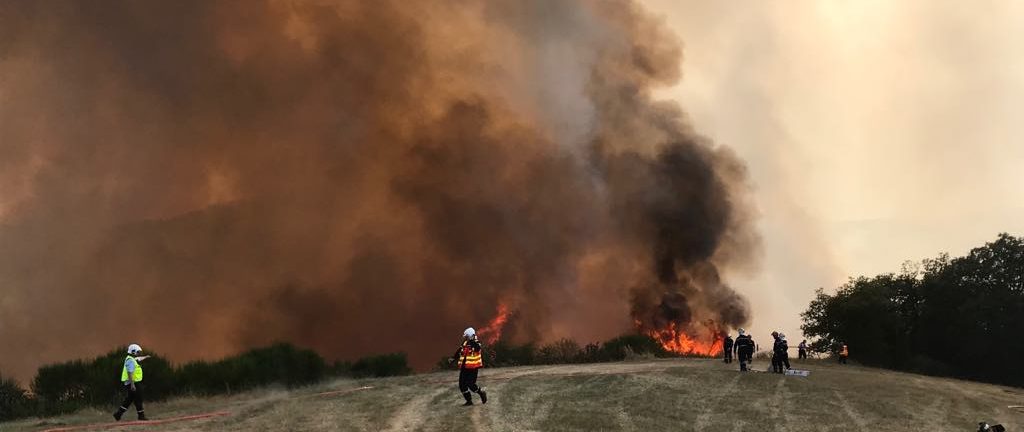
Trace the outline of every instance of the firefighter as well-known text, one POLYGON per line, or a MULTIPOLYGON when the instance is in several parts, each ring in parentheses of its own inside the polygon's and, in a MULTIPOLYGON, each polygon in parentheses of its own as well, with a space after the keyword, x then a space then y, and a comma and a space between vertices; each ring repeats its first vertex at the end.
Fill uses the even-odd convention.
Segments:
POLYGON ((779 334, 776 330, 771 333, 773 340, 772 352, 771 357, 771 368, 772 372, 777 373, 781 373, 781 357, 779 353, 780 347, 780 339, 779 334))
POLYGON ((746 334, 744 329, 740 328, 738 331, 739 334, 735 341, 734 348, 737 354, 740 364, 740 371, 748 371, 748 364, 751 362, 755 344, 750 335, 746 334))
POLYGON ((844 341, 842 344, 841 342, 841 347, 839 353, 839 362, 842 364, 847 364, 847 360, 849 355, 848 347, 846 343, 844 341))
POLYGON ((779 338, 781 342, 780 361, 781 365, 785 367, 785 371, 791 369, 791 367, 788 355, 788 342, 785 335, 783 333, 779 333, 779 338))
POLYGON ((807 359, 807 353, 806 351, 807 347, 806 340, 802 340, 800 344, 798 346, 798 359, 804 360, 807 359))
POLYGON ((143 421, 148 420, 144 412, 143 404, 142 391, 143 370, 140 363, 150 356, 141 356, 142 350, 138 344, 130 344, 127 350, 127 356, 123 365, 120 378, 126 395, 126 397, 121 405, 113 415, 116 421, 120 421, 123 415, 128 409, 133 403, 137 411, 138 420, 143 421))
POLYGON ((734 342, 731 335, 727 334, 725 338, 723 343, 724 361, 726 363, 732 363, 732 357, 734 342))
POLYGON ((464 406, 469 406, 473 405, 471 391, 478 394, 483 404, 487 404, 487 393, 476 385, 477 381, 479 369, 483 367, 482 354, 482 346, 479 341, 474 329, 470 327, 465 330, 463 335, 464 341, 449 362, 458 362, 458 366, 460 371, 459 380, 459 389, 465 400, 464 406))

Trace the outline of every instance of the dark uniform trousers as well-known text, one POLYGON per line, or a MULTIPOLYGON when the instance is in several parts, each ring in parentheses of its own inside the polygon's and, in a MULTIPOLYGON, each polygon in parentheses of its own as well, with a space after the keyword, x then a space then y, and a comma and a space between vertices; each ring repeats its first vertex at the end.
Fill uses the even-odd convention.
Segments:
POLYGON ((476 383, 477 383, 479 368, 469 369, 464 368, 460 369, 459 382, 459 390, 464 394, 468 394, 470 391, 475 392, 479 392, 479 388, 476 383))
POLYGON ((133 403, 140 416, 144 413, 142 392, 143 390, 143 384, 140 382, 135 382, 135 390, 132 390, 131 386, 127 384, 123 384, 123 389, 126 395, 126 396, 119 409, 119 412, 125 412, 133 403))

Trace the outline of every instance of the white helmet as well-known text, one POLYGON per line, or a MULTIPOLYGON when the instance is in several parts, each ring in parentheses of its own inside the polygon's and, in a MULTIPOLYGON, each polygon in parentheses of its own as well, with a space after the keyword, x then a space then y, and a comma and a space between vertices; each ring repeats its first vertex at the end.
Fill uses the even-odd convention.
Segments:
POLYGON ((133 355, 138 354, 142 352, 142 347, 137 344, 130 344, 127 349, 127 353, 131 355, 133 355))
POLYGON ((784 341, 786 340, 786 336, 782 333, 780 333, 779 336, 780 339, 784 341))
POLYGON ((468 328, 464 330, 463 336, 467 338, 471 338, 475 336, 476 334, 476 330, 471 327, 468 328))
POLYGON ((739 335, 745 335, 745 330, 743 328, 739 328, 738 331, 739 335))

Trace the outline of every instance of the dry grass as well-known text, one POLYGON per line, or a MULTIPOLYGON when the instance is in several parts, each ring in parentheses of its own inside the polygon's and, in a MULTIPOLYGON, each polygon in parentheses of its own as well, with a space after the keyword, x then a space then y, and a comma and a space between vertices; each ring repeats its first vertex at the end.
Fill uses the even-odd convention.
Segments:
MULTIPOLYGON (((1024 413, 1006 406, 1024 404, 1024 390, 814 361, 793 366, 814 371, 809 378, 787 377, 765 373, 738 374, 735 367, 714 360, 676 359, 601 364, 485 369, 480 377, 491 398, 488 404, 465 408, 455 387, 455 372, 440 373, 376 380, 343 380, 290 392, 271 389, 227 397, 181 399, 149 406, 150 417, 162 418, 222 410, 231 411, 232 416, 158 426, 125 428, 117 430, 206 431, 465 430, 500 431, 850 431, 973 431, 979 421, 1000 422, 1013 431, 1024 425, 1024 413), (375 388, 323 396, 315 393, 363 387, 375 388)), ((59 418, 0 424, 2 430, 39 430, 48 427, 106 422, 110 414, 104 411, 88 410, 59 418)), ((767 365, 761 362, 756 365, 763 370, 767 365)))

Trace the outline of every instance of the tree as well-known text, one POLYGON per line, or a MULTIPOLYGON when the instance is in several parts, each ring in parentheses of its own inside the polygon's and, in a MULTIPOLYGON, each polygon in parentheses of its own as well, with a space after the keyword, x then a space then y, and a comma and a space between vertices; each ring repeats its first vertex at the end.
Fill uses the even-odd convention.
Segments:
POLYGON ((1001 233, 996 241, 974 249, 966 256, 953 259, 944 254, 916 265, 905 265, 902 273, 852 279, 830 295, 819 289, 802 316, 804 333, 817 339, 811 349, 822 352, 833 351, 841 341, 849 344, 852 358, 866 364, 943 375, 950 375, 1015 385, 1024 385, 1024 373, 1011 365, 1024 353, 1024 343, 1019 340, 1017 332, 1024 327, 1024 239, 1001 233))

